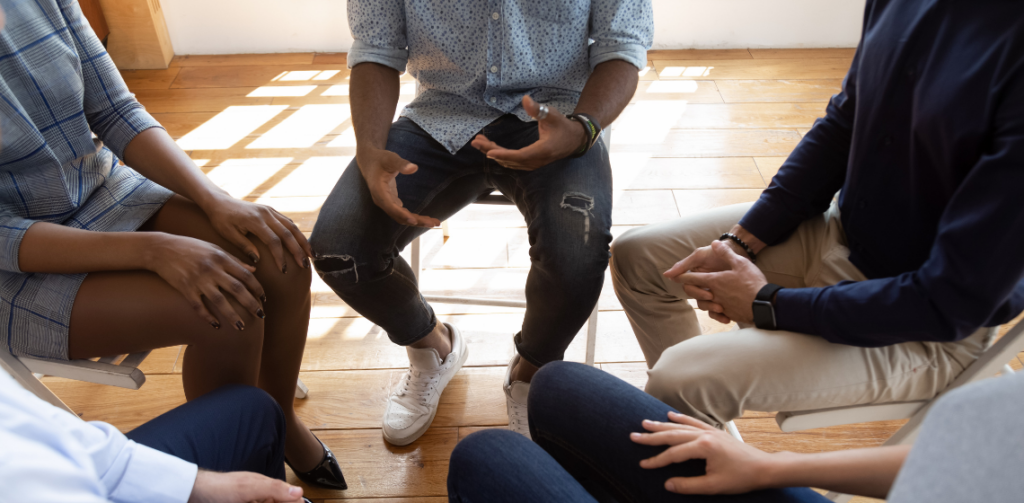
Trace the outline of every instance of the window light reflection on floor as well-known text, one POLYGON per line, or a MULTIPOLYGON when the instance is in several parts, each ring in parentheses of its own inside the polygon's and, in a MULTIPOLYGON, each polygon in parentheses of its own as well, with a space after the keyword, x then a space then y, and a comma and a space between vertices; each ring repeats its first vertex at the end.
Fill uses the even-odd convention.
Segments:
POLYGON ((318 86, 312 85, 307 86, 262 86, 257 88, 247 95, 247 97, 300 97, 305 96, 312 92, 318 86))
POLYGON ((285 105, 259 105, 255 106, 231 106, 179 139, 176 143, 184 150, 211 150, 226 149, 237 143, 287 108, 285 105))
POLYGON ((354 156, 319 156, 310 158, 290 172, 281 180, 266 191, 263 197, 327 196, 333 188, 341 174, 351 161, 354 156))
POLYGON ((227 191, 232 197, 239 198, 251 196, 256 189, 269 181, 287 165, 292 162, 292 158, 288 157, 281 158, 229 159, 222 162, 217 166, 213 168, 206 174, 217 186, 227 191))
POLYGON ((672 77, 688 77, 692 78, 699 77, 705 77, 709 76, 711 71, 714 67, 702 66, 693 66, 689 67, 683 66, 667 66, 658 75, 663 78, 672 77))
POLYGON ((689 80, 683 80, 661 81, 652 81, 647 88, 645 93, 693 93, 697 91, 698 87, 697 81, 689 80))
POLYGON ((245 149, 276 148, 309 148, 322 138, 348 119, 350 115, 349 104, 316 104, 314 105, 305 105, 267 132, 248 145, 245 149))
POLYGON ((688 102, 684 100, 651 100, 637 102, 629 105, 615 123, 613 135, 613 143, 617 145, 660 145, 671 130, 685 112, 688 102))

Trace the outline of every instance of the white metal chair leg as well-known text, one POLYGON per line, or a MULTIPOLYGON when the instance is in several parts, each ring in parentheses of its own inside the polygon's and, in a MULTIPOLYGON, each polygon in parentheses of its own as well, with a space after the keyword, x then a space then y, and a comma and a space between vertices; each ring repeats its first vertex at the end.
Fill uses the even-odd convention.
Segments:
POLYGON ((298 379, 296 387, 295 398, 300 399, 306 399, 308 396, 308 387, 303 383, 301 379, 298 379))
POLYGON ((420 275, 420 237, 416 237, 412 242, 410 251, 411 255, 410 265, 418 282, 420 275))
POLYGON ((1011 375, 1015 373, 1015 372, 1009 364, 1005 364, 1007 365, 1004 365, 1002 371, 1000 372, 1004 375, 1011 375))
POLYGON ((829 491, 824 497, 836 503, 847 503, 854 497, 851 495, 829 491))
POLYGON ((445 238, 449 238, 450 236, 449 225, 447 220, 441 222, 441 226, 444 239, 445 238))
POLYGON ((743 442, 743 439, 738 429, 733 421, 728 421, 730 422, 725 423, 725 428, 726 432, 741 442, 743 442))
POLYGON ((596 342, 597 329, 599 310, 596 304, 589 318, 588 323, 586 345, 586 352, 585 363, 588 365, 593 366, 595 362, 596 342))

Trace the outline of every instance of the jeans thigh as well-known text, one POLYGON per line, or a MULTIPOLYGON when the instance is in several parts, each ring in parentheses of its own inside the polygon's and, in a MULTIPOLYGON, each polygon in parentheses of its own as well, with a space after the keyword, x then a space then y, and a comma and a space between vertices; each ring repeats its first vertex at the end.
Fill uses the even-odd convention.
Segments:
MULTIPOLYGON (((407 226, 396 221, 376 205, 354 158, 342 175, 323 206, 310 239, 314 254, 314 262, 321 273, 347 273, 351 282, 363 281, 387 273, 403 248, 428 229, 407 226)), ((479 196, 485 190, 486 180, 481 169, 474 169, 474 165, 482 163, 484 157, 474 158, 475 150, 464 149, 453 155, 412 121, 403 117, 393 124, 389 134, 387 149, 417 166, 419 170, 409 175, 398 175, 396 182, 398 197, 409 211, 444 220, 479 196)))

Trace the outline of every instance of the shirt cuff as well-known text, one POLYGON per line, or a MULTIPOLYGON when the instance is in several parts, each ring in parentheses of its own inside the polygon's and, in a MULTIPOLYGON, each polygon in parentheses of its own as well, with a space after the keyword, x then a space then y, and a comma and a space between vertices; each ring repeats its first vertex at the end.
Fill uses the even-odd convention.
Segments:
POLYGON ((769 246, 778 244, 791 234, 803 220, 801 216, 786 209, 783 205, 772 199, 771 195, 767 193, 762 193, 761 197, 752 205, 741 219, 739 225, 769 246))
POLYGON ((9 216, 5 218, 0 217, 0 250, 0 270, 18 273, 22 272, 19 265, 19 255, 20 245, 27 230, 36 221, 16 216, 9 216))
POLYGON ((110 496, 113 503, 125 503, 143 501, 150 503, 186 503, 192 492, 198 472, 198 466, 176 457, 134 442, 129 442, 132 451, 122 478, 110 496))
POLYGON ((404 49, 400 49, 384 48, 368 44, 360 40, 355 40, 347 57, 347 64, 350 69, 361 63, 368 62, 380 64, 392 68, 401 73, 405 72, 408 59, 408 50, 404 49))
POLYGON ((820 294, 821 288, 784 288, 777 291, 774 306, 777 328, 783 330, 810 335, 818 335, 814 325, 813 307, 815 298, 820 294))
POLYGON ((642 71, 647 65, 646 49, 642 44, 628 43, 613 44, 603 45, 599 43, 595 43, 590 46, 590 66, 592 71, 598 65, 605 62, 613 60, 623 60, 635 66, 642 71))

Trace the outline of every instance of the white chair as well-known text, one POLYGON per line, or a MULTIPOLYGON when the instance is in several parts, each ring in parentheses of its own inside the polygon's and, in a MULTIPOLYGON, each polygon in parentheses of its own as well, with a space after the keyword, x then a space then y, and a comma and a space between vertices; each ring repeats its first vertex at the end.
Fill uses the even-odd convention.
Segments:
MULTIPOLYGON (((5 349, 0 349, 0 366, 10 374, 24 387, 42 399, 56 406, 75 413, 39 380, 36 375, 47 375, 137 390, 145 383, 146 377, 139 367, 151 351, 125 355, 106 357, 96 359, 63 361, 14 356, 5 349)), ((296 388, 296 398, 306 398, 309 390, 299 379, 296 388)))
MULTIPOLYGON (((1001 372, 1005 374, 1014 373, 1007 363, 1024 349, 1024 323, 1018 323, 998 341, 990 347, 972 364, 959 375, 942 393, 930 400, 833 408, 794 412, 779 412, 776 417, 777 423, 782 431, 789 432, 866 422, 909 419, 907 423, 888 439, 883 445, 897 445, 914 443, 924 418, 936 400, 955 388, 989 377, 1001 372)), ((850 500, 853 496, 829 491, 826 497, 838 503, 844 503, 850 500)))
MULTIPOLYGON (((429 302, 470 305, 508 307, 526 308, 526 300, 511 300, 465 297, 424 295, 424 299, 429 302)), ((595 306, 588 320, 585 363, 594 366, 598 317, 598 305, 595 306)), ((420 238, 416 237, 411 244, 411 265, 418 282, 421 270, 421 255, 420 238)), ((477 199, 473 204, 514 205, 509 199, 499 192, 492 192, 477 199)), ((444 236, 448 237, 449 232, 446 221, 441 224, 444 236)))

